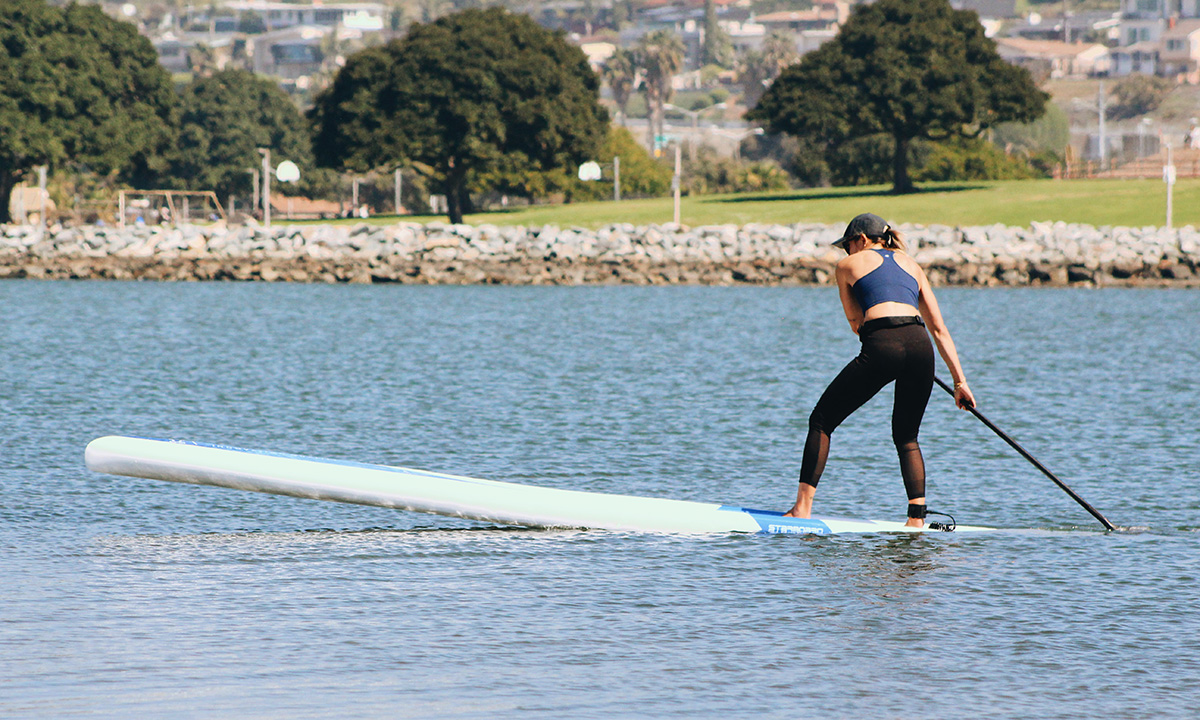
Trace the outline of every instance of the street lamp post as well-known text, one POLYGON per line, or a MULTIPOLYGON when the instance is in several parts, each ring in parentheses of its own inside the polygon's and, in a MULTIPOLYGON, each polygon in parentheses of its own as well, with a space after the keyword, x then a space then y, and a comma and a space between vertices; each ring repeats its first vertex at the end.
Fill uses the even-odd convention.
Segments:
POLYGON ((735 141, 734 152, 735 160, 740 161, 740 145, 741 141, 748 137, 765 134, 762 127, 756 127, 732 133, 723 131, 720 134, 735 141))
MULTIPOLYGON (((579 179, 584 182, 599 180, 602 176, 602 169, 600 164, 595 161, 589 161, 584 163, 579 167, 578 174, 579 179)), ((614 194, 614 202, 619 202, 621 198, 620 193, 620 157, 615 155, 612 162, 613 172, 614 194)))
MULTIPOLYGON (((266 227, 271 227, 271 201, 270 196, 271 176, 274 171, 281 182, 289 183, 296 182, 300 176, 299 168, 291 161, 286 160, 280 163, 278 168, 272 168, 270 150, 266 148, 257 148, 258 152, 263 156, 262 169, 262 200, 263 220, 266 227)), ((254 171, 256 189, 258 181, 258 172, 254 171)), ((288 217, 291 218, 290 198, 289 200, 288 217)))
POLYGON ((696 159, 696 147, 697 141, 699 112, 690 110, 668 103, 664 103, 664 108, 668 108, 688 116, 691 120, 691 125, 692 131, 689 146, 689 160, 694 163, 696 159))
POLYGON ((696 158, 696 148, 699 133, 698 126, 698 120, 701 114, 716 109, 721 109, 726 107, 726 102, 721 102, 696 110, 690 110, 668 103, 664 103, 664 108, 668 108, 690 117, 692 131, 689 152, 689 158, 693 163, 696 158))

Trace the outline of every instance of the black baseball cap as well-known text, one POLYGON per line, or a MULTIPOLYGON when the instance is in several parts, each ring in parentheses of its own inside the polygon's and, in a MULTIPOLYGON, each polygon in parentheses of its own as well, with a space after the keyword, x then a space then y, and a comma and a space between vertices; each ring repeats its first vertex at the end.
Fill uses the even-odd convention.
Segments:
POLYGON ((842 237, 835 241, 833 245, 842 249, 848 240, 863 234, 871 238, 878 238, 883 236, 890 227, 888 223, 877 215, 870 213, 864 213, 853 218, 847 227, 842 237))

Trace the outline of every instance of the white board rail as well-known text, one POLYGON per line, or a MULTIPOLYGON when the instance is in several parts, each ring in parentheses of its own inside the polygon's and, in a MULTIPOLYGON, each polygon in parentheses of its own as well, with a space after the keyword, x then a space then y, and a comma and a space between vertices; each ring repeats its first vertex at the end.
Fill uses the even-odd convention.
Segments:
MULTIPOLYGON (((781 513, 709 503, 570 490, 465 477, 410 469, 182 441, 114 436, 105 436, 90 442, 85 451, 86 466, 94 472, 382 507, 530 527, 587 528, 656 533, 710 533, 831 534, 849 532, 915 532, 900 522, 816 517, 808 519, 784 518, 781 513)), ((977 532, 991 529, 959 525, 956 532, 977 532)))

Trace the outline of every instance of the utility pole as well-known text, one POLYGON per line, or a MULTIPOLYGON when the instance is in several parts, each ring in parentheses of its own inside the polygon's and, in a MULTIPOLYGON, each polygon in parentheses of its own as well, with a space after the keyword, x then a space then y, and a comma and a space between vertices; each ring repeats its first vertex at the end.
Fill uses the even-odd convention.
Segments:
POLYGON ((621 198, 620 189, 620 160, 619 156, 614 156, 613 162, 614 178, 614 202, 619 202, 621 198))
POLYGON ((270 185, 271 169, 269 149, 259 148, 258 151, 263 157, 262 170, 262 203, 264 226, 271 227, 270 185))
POLYGON ((400 167, 394 170, 394 199, 395 213, 400 216, 402 207, 402 173, 400 167))
POLYGON ((679 227, 681 220, 681 147, 678 141, 675 144, 675 170, 672 182, 674 197, 674 224, 679 227))
POLYGON ((47 224, 47 220, 46 215, 47 205, 46 201, 47 197, 47 178, 48 166, 42 165, 37 168, 39 183, 39 194, 38 192, 40 206, 39 213, 39 234, 44 235, 47 224))
POLYGON ((1166 164, 1164 167, 1163 177, 1167 187, 1166 216, 1166 230, 1171 231, 1173 222, 1173 189, 1176 179, 1176 169, 1173 163, 1173 151, 1172 144, 1166 144, 1167 156, 1166 164))

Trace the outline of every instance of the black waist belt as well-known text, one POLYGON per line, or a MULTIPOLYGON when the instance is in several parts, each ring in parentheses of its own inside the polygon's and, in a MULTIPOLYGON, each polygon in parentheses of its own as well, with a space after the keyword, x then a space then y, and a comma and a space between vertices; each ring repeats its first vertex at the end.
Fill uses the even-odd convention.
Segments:
POLYGON ((862 337, 876 330, 901 327, 911 325, 917 325, 924 326, 925 324, 920 316, 887 316, 866 321, 862 323, 859 329, 859 336, 862 337))

